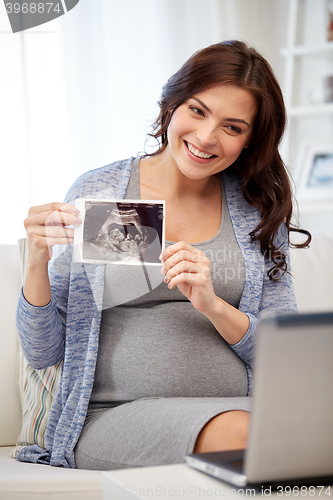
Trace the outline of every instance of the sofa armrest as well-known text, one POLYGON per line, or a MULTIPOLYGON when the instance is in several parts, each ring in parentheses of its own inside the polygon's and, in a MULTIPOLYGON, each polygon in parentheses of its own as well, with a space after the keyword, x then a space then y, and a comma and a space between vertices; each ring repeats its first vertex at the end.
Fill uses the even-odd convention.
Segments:
POLYGON ((0 446, 14 445, 20 432, 22 420, 21 415, 21 410, 17 386, 18 338, 15 323, 15 319, 16 307, 21 286, 21 271, 19 251, 17 245, 0 245, 0 353, 0 399, 1 403, 0 422, 0 446))

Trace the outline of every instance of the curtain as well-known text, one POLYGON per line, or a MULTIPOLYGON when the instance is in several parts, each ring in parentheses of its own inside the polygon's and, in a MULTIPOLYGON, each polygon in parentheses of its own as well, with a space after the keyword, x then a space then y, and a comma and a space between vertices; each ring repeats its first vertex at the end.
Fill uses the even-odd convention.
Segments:
POLYGON ((2 194, 0 200, 2 217, 0 243, 16 243, 17 239, 25 235, 23 222, 30 206, 55 201, 61 201, 73 181, 82 173, 120 159, 135 155, 145 149, 145 139, 158 112, 157 102, 163 85, 191 54, 201 48, 224 39, 236 38, 245 40, 253 45, 269 59, 281 80, 283 71, 279 48, 285 44, 285 12, 289 0, 80 0, 77 6, 65 15, 44 25, 16 34, 11 33, 3 2, 0 6, 1 146, 0 150, 2 194))

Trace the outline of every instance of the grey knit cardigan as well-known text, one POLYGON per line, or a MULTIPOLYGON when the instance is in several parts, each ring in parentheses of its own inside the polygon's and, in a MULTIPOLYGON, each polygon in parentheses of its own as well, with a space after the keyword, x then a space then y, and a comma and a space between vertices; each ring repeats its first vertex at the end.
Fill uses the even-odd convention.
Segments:
MULTIPOLYGON (((28 303, 21 292, 17 309, 17 328, 25 357, 36 370, 54 365, 63 358, 63 370, 60 388, 52 406, 45 435, 45 449, 35 445, 25 447, 18 452, 17 459, 21 461, 35 462, 65 467, 75 467, 74 450, 83 426, 93 385, 98 348, 104 281, 104 265, 73 263, 73 245, 57 245, 54 249, 49 271, 52 294, 51 302, 43 307, 35 307, 28 303)), ((272 261, 261 253, 258 241, 251 242, 249 234, 260 221, 260 212, 245 201, 241 189, 239 176, 223 171, 226 199, 236 237, 245 261, 246 279, 239 309, 249 317, 250 325, 244 337, 237 344, 230 347, 246 362, 249 384, 249 396, 252 388, 252 366, 258 318, 261 311, 295 312, 297 308, 290 274, 286 273, 277 283, 268 279, 267 272, 272 266, 272 261)), ((76 198, 122 199, 125 195, 131 172, 133 157, 86 173, 75 182, 66 195, 65 202, 74 204, 76 198)), ((287 231, 283 224, 276 237, 276 243, 284 252, 288 252, 287 231)))

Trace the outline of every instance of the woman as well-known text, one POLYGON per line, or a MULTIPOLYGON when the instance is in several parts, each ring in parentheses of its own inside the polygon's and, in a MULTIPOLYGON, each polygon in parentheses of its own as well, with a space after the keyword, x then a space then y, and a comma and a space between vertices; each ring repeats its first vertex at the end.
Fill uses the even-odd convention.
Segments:
POLYGON ((253 49, 238 40, 213 45, 194 54, 165 85, 153 134, 159 144, 156 153, 123 161, 89 172, 76 181, 67 195, 65 204, 58 203, 32 208, 25 222, 29 248, 28 272, 18 307, 18 327, 24 354, 35 369, 50 366, 64 358, 62 385, 52 407, 45 439, 46 449, 26 448, 19 453, 19 460, 41 461, 55 465, 93 469, 111 469, 182 462, 185 453, 245 448, 247 435, 252 381, 251 370, 258 317, 261 311, 297 311, 287 261, 292 203, 288 176, 277 149, 285 126, 285 109, 280 88, 267 61, 253 49), (136 266, 88 266, 72 263, 73 226, 82 223, 74 203, 79 197, 166 200, 166 247, 161 256, 164 283, 153 273, 152 280, 157 286, 105 308, 105 296, 128 290, 126 282, 140 287, 142 270, 136 266))

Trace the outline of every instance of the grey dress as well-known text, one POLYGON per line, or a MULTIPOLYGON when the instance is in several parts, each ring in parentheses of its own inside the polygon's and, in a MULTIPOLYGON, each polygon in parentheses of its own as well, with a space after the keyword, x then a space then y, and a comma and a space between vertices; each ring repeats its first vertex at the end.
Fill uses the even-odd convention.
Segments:
MULTIPOLYGON (((200 431, 211 418, 226 411, 235 410, 250 411, 250 400, 247 396, 248 382, 245 364, 228 345, 212 325, 177 289, 169 290, 163 282, 159 267, 149 267, 149 287, 141 266, 113 265, 107 265, 105 276, 105 303, 110 305, 102 313, 99 349, 93 390, 84 427, 75 449, 75 461, 78 468, 108 470, 141 466, 150 466, 184 462, 184 454, 192 452, 200 431)), ((238 307, 245 280, 244 262, 235 237, 225 198, 222 183, 222 218, 219 231, 212 239, 193 245, 210 257, 212 277, 215 293, 233 306, 238 307)), ((140 199, 138 158, 133 164, 132 172, 126 195, 126 199, 140 199)))

